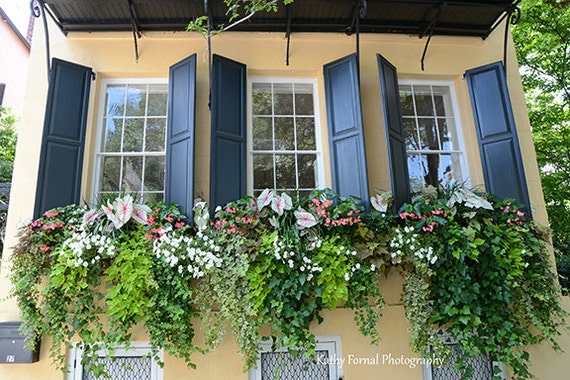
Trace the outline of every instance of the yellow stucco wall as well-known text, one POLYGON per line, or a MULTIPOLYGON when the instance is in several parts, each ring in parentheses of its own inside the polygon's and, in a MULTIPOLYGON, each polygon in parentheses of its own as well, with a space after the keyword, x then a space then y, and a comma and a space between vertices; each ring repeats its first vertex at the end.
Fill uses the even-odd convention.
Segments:
MULTIPOLYGON (((424 72, 419 64, 426 39, 401 35, 361 35, 361 94, 370 190, 390 188, 376 56, 379 52, 397 67, 401 79, 442 79, 454 81, 471 185, 483 187, 483 177, 467 84, 462 78, 465 70, 501 60, 503 56, 503 31, 498 29, 485 41, 475 38, 434 37, 427 53, 424 72)), ((198 35, 187 33, 146 33, 139 42, 140 58, 136 63, 131 33, 72 33, 66 38, 52 25, 51 36, 51 51, 53 56, 92 67, 98 76, 92 85, 81 198, 90 200, 92 183, 97 120, 102 78, 167 78, 169 66, 194 53, 198 54, 196 157, 195 189, 197 194, 208 200, 210 133, 209 129, 207 57, 206 42, 198 35)), ((322 72, 323 65, 355 51, 355 37, 342 34, 293 34, 291 41, 290 66, 285 66, 286 40, 282 33, 268 34, 225 33, 212 39, 213 52, 246 64, 249 76, 294 77, 308 77, 317 79, 324 163, 328 161, 325 102, 322 72)), ((17 151, 9 215, 6 247, 14 246, 17 228, 32 217, 47 87, 42 25, 36 27, 30 71, 17 151)), ((324 323, 313 328, 316 335, 341 335, 343 356, 371 357, 388 353, 394 356, 416 357, 408 347, 407 324, 400 300, 401 278, 395 274, 383 281, 382 288, 389 306, 384 311, 379 327, 382 340, 379 346, 370 346, 367 339, 361 336, 354 325, 352 312, 348 310, 326 311, 324 323)), ((535 219, 543 225, 547 219, 520 79, 511 42, 509 46, 508 79, 535 219)), ((229 338, 214 353, 196 356, 197 370, 187 369, 181 362, 170 357, 165 358, 164 379, 246 379, 248 375, 242 372, 242 358, 236 353, 237 345, 229 338)), ((410 380, 423 378, 421 369, 380 363, 376 365, 345 365, 344 379, 410 380)), ((64 375, 51 366, 44 340, 40 362, 29 365, 0 365, 0 379, 63 379, 64 375)), ((567 377, 565 357, 551 352, 547 347, 533 348, 533 370, 540 380, 561 379, 567 377)), ((0 321, 18 320, 18 311, 13 300, 0 302, 0 321)), ((4 260, 0 280, 0 299, 9 292, 9 284, 5 278, 10 266, 4 260)), ((570 335, 565 331, 560 339, 562 347, 570 352, 570 335)), ((136 332, 133 340, 145 340, 144 334, 136 332)), ((330 172, 325 172, 325 182, 330 186, 330 172)), ((567 297, 563 302, 570 311, 570 302, 567 297)), ((11 254, 5 249, 4 259, 11 254)))

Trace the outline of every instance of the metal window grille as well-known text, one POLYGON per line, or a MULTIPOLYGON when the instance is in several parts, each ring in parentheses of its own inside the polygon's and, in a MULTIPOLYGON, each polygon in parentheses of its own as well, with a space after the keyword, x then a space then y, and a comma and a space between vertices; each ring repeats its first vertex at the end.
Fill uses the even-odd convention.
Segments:
POLYGON ((328 363, 329 353, 327 350, 317 350, 317 354, 318 360, 305 358, 302 354, 294 356, 287 352, 269 352, 261 353, 261 380, 330 380, 329 367, 328 363))
MULTIPOLYGON (((110 380, 147 380, 151 379, 151 375, 152 359, 149 357, 126 357, 116 356, 114 357, 100 357, 95 364, 103 364, 106 372, 110 375, 110 380)), ((108 379, 102 376, 98 378, 88 372, 83 372, 83 380, 97 380, 108 379)))
MULTIPOLYGON (((493 376, 493 362, 489 354, 481 354, 476 358, 468 359, 467 364, 473 368, 473 372, 469 380, 492 380, 493 376)), ((456 349, 452 347, 450 356, 447 362, 440 367, 432 366, 432 380, 456 380, 461 379, 462 374, 455 368, 459 354, 456 349)))

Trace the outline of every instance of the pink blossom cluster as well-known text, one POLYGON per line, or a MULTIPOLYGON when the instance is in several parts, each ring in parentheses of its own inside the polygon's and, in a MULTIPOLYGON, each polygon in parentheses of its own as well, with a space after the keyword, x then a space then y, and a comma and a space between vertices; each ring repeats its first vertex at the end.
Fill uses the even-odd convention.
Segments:
POLYGON ((504 214, 513 213, 513 217, 506 220, 507 223, 509 224, 513 223, 518 224, 522 224, 522 222, 521 218, 524 217, 525 213, 519 210, 513 205, 512 206, 512 202, 508 202, 505 206, 500 207, 504 214))
POLYGON ((361 218, 359 214, 360 210, 351 210, 346 213, 346 217, 338 217, 343 213, 339 210, 335 216, 331 215, 331 211, 329 209, 333 204, 333 200, 326 199, 322 201, 317 198, 311 199, 311 203, 310 207, 316 215, 318 217, 324 219, 324 223, 325 227, 351 226, 357 223, 361 222, 361 218))

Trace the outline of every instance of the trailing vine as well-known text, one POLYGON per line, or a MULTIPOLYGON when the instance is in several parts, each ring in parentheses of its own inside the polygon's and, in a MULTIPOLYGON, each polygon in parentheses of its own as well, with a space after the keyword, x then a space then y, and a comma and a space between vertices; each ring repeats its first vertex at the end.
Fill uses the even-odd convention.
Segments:
POLYGON ((216 210, 211 221, 206 203, 197 200, 194 210, 194 227, 189 227, 175 205, 139 205, 128 195, 94 209, 71 206, 48 211, 43 217, 23 227, 12 260, 11 279, 30 347, 42 335, 52 336, 50 355, 63 370, 67 346, 74 340, 82 343, 85 369, 101 376, 105 369, 93 359, 102 348, 111 352, 117 345, 129 346, 133 326, 144 326, 156 359, 161 348, 192 366, 193 353, 213 350, 230 330, 244 358, 244 371, 255 365, 262 340, 272 339, 274 348, 285 347, 295 354, 315 355, 314 325, 322 322, 323 309, 350 308, 360 332, 376 344, 380 338, 377 328, 385 302, 378 286, 383 272, 398 271, 404 278, 402 299, 410 326, 410 344, 413 350, 429 356, 450 354, 449 342, 455 343, 458 370, 466 380, 472 372, 468 359, 486 354, 512 368, 514 379, 530 379, 528 346, 548 342, 556 350, 559 329, 566 324, 566 315, 559 303, 560 292, 551 263, 547 235, 531 221, 517 205, 459 187, 444 189, 430 188, 402 207, 398 215, 390 215, 390 195, 382 192, 371 198, 372 212, 366 213, 357 199, 344 199, 328 189, 315 191, 305 198, 267 190, 255 198, 245 197, 216 210), (204 342, 194 342, 195 330, 205 329, 204 342))

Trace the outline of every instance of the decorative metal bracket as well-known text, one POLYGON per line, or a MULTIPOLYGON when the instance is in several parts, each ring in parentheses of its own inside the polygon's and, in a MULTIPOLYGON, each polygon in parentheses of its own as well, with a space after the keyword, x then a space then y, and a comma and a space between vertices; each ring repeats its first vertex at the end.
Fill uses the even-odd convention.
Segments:
POLYGON ((132 27, 133 36, 135 49, 136 62, 138 63, 139 55, 138 45, 138 41, 142 36, 140 29, 140 24, 132 0, 127 0, 129 8, 131 25, 132 27))
POLYGON ((49 83, 51 72, 51 61, 50 44, 49 31, 47 23, 46 12, 44 0, 30 0, 30 9, 33 16, 37 18, 42 17, 43 26, 45 35, 46 55, 47 78, 49 83))
POLYGON ((445 7, 447 6, 447 3, 443 2, 445 3, 441 3, 436 14, 429 23, 419 35, 420 40, 422 38, 428 33, 428 38, 424 47, 421 59, 421 70, 424 71, 424 65, 425 59, 430 42, 433 35, 435 25, 441 16, 445 7))
POLYGON ((509 25, 516 25, 520 19, 521 11, 518 5, 518 1, 509 11, 506 20, 505 31, 504 35, 503 58, 503 64, 506 72, 507 64, 507 47, 509 32, 509 25))

